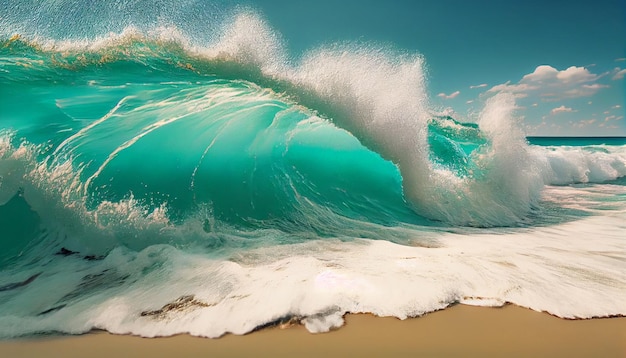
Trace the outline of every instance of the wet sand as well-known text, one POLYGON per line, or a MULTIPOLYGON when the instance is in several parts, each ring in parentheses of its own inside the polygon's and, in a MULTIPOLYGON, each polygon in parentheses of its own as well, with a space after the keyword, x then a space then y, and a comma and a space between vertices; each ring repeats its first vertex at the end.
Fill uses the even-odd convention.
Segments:
POLYGON ((311 334, 301 325, 285 328, 269 328, 243 336, 227 335, 218 339, 197 338, 186 335, 152 339, 98 332, 83 335, 24 339, 0 342, 0 356, 5 357, 179 357, 352 357, 380 357, 384 356, 407 357, 626 357, 626 317, 585 320, 568 320, 510 305, 500 308, 493 308, 456 305, 445 310, 429 314, 422 317, 404 320, 376 317, 364 314, 346 316, 346 324, 338 330, 323 334, 311 334))

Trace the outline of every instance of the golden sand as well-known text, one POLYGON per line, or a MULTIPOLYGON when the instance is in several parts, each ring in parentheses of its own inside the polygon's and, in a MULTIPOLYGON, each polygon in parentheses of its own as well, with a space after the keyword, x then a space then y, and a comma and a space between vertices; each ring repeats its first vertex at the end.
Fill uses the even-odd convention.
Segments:
POLYGON ((364 314, 346 316, 346 324, 338 330, 323 334, 311 334, 301 326, 293 326, 285 329, 270 328, 243 336, 227 335, 218 339, 199 338, 186 335, 151 339, 97 332, 76 336, 16 340, 0 342, 0 357, 9 357, 228 357, 617 357, 626 358, 626 317, 584 320, 567 320, 511 305, 500 308, 492 308, 457 305, 445 310, 403 321, 393 318, 382 318, 364 314))

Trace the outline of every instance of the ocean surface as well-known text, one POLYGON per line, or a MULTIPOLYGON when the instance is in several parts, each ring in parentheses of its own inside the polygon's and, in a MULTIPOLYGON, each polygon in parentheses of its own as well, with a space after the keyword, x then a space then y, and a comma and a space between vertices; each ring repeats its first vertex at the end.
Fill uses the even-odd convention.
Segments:
POLYGON ((320 45, 294 59, 285 49, 281 37, 258 11, 243 6, 220 12, 216 4, 176 11, 154 23, 146 13, 132 8, 146 2, 112 2, 93 7, 65 1, 44 2, 12 1, 0 6, 0 338, 57 333, 78 334, 94 329, 152 337, 186 333, 208 337, 245 333, 280 322, 301 322, 312 332, 323 332, 343 325, 343 314, 367 312, 382 316, 415 317, 456 304, 498 306, 511 303, 565 318, 608 317, 626 313, 626 138, 526 138, 516 117, 514 99, 503 94, 490 98, 470 122, 437 113, 429 103, 423 56, 361 43, 320 45), (116 18, 114 6, 124 5, 129 16, 116 18))

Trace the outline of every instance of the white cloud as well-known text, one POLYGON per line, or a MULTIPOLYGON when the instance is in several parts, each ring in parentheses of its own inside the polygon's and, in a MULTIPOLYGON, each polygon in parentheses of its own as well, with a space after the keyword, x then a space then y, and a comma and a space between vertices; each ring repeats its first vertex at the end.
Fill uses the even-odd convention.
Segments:
POLYGON ((572 66, 564 70, 560 71, 553 67, 548 65, 540 65, 532 73, 524 75, 520 81, 516 84, 511 84, 510 81, 493 87, 487 91, 492 93, 499 92, 505 92, 512 93, 515 97, 520 98, 528 97, 530 95, 537 95, 547 100, 555 100, 591 96, 607 86, 592 82, 597 80, 602 76, 591 73, 587 68, 572 66))
POLYGON ((582 87, 586 89, 590 89, 595 90, 603 88, 607 88, 610 86, 606 85, 603 85, 598 83, 594 83, 594 84, 587 85, 589 84, 583 84, 582 87))
POLYGON ((617 62, 619 62, 626 61, 626 58, 618 58, 614 60, 617 62))
POLYGON ((600 123, 598 126, 602 128, 611 129, 619 129, 619 127, 615 125, 609 125, 611 126, 604 124, 606 123, 600 123))
POLYGON ((598 76, 589 72, 586 68, 582 67, 571 66, 563 71, 559 71, 554 67, 547 65, 539 65, 533 73, 525 75, 520 82, 521 83, 537 82, 538 83, 551 82, 555 81, 565 83, 580 83, 593 81, 598 78, 598 76))
POLYGON ((614 80, 616 80, 623 79, 626 74, 626 69, 622 69, 622 70, 617 71, 612 78, 614 80))
POLYGON ((469 87, 470 89, 483 88, 488 86, 488 84, 484 83, 482 84, 476 85, 472 85, 469 87))
POLYGON ((581 128, 586 127, 596 122, 596 119, 590 119, 588 120, 582 120, 578 122, 573 124, 574 127, 581 128))
POLYGON ((540 65, 535 69, 533 73, 528 74, 524 76, 520 82, 540 82, 552 78, 556 77, 559 71, 551 66, 547 65, 540 65))
POLYGON ((548 97, 548 98, 552 97, 556 99, 561 98, 569 98, 588 97, 593 95, 603 88, 607 88, 610 86, 594 83, 596 84, 588 85, 584 84, 584 85, 573 88, 569 90, 564 91, 560 93, 545 93, 540 96, 544 97, 548 97))
POLYGON ((561 71, 556 74, 557 79, 558 79, 565 83, 576 83, 589 82, 597 79, 599 77, 590 73, 587 69, 583 67, 579 67, 571 66, 565 70, 561 71))
POLYGON ((623 116, 610 115, 610 116, 605 117, 604 121, 607 122, 613 120, 618 121, 624 118, 623 117, 623 116))
POLYGON ((576 112, 576 110, 571 109, 573 108, 565 107, 564 105, 560 105, 562 106, 555 108, 550 111, 550 114, 554 115, 556 114, 563 113, 567 113, 576 112))
POLYGON ((456 97, 460 94, 460 91, 456 91, 452 93, 448 95, 447 95, 444 93, 440 93, 436 96, 443 98, 444 99, 452 99, 456 97))
POLYGON ((473 100, 470 100, 466 101, 466 104, 470 104, 474 102, 473 100))
POLYGON ((621 107, 621 105, 614 105, 616 106, 612 106, 611 109, 620 109, 621 107))
POLYGON ((608 88, 609 86, 596 83, 590 85, 584 84, 580 86, 564 91, 560 94, 556 93, 542 94, 543 97, 553 97, 558 98, 562 96, 565 98, 569 98, 588 97, 593 95, 603 88, 608 88))
POLYGON ((519 98, 523 98, 528 96, 527 92, 533 91, 539 89, 539 86, 534 86, 527 84, 523 83, 515 84, 511 85, 509 81, 503 84, 497 85, 488 90, 487 92, 505 92, 512 93, 515 97, 519 98))

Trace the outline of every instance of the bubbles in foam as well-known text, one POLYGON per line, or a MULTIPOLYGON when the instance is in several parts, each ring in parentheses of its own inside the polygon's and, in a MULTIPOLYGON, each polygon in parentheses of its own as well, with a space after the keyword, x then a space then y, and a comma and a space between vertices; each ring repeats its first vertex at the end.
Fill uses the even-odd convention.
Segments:
POLYGON ((401 161, 401 155, 407 155, 419 160, 415 152, 422 149, 419 145, 425 142, 425 124, 428 118, 427 110, 428 106, 423 68, 423 59, 419 56, 403 56, 396 53, 362 47, 347 46, 343 47, 338 45, 333 49, 321 49, 306 56, 298 68, 293 80, 306 89, 311 89, 337 111, 337 116, 332 118, 337 125, 347 128, 365 144, 378 152, 384 157, 395 162, 401 161), (411 153, 405 153, 408 148, 411 153))
MULTIPOLYGON (((0 336, 5 337, 42 331, 85 332, 94 327, 116 333, 131 333, 148 337, 188 333, 199 336, 218 337, 226 333, 244 334, 265 325, 290 319, 303 324, 312 332, 324 332, 342 325, 344 313, 372 313, 380 316, 413 317, 444 308, 456 302, 494 306, 508 302, 568 318, 605 317, 626 312, 624 300, 626 275, 616 268, 624 257, 623 212, 612 217, 589 217, 580 221, 544 228, 486 232, 430 233, 441 247, 407 247, 383 241, 360 240, 351 242, 324 240, 239 251, 227 260, 214 260, 201 253, 181 251, 167 245, 154 245, 137 252, 121 248, 113 250, 103 260, 91 263, 75 258, 56 258, 48 263, 43 277, 10 297, 10 302, 0 305, 0 336), (31 314, 55 307, 54 302, 68 305, 35 318, 31 314), (71 297, 78 291, 88 294, 76 300, 71 297), (604 240, 590 240, 599 234, 604 240), (53 295, 42 293, 52 288, 53 295)), ((613 188, 618 193, 623 193, 623 188, 613 188)))
POLYGON ((263 20, 256 14, 249 12, 244 12, 236 16, 228 23, 224 27, 216 41, 208 46, 207 46, 198 51, 203 56, 209 58, 232 60, 257 66, 263 71, 270 74, 277 74, 284 70, 287 62, 282 42, 278 34, 271 30, 263 20))

